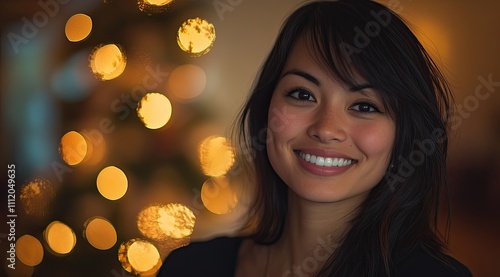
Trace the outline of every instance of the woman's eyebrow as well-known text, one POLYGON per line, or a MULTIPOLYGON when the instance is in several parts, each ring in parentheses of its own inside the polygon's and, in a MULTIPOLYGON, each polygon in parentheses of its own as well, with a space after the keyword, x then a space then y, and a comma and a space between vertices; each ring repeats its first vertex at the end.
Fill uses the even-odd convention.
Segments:
POLYGON ((310 74, 296 69, 292 69, 292 70, 287 71, 280 77, 282 78, 286 76, 287 75, 296 75, 301 77, 316 85, 317 86, 321 86, 321 84, 319 80, 310 74))
MULTIPOLYGON (((308 73, 297 69, 291 69, 282 74, 281 78, 283 78, 288 75, 294 75, 299 76, 314 84, 319 87, 320 85, 321 87, 321 82, 315 77, 308 73)), ((348 89, 351 92, 360 92, 366 89, 372 89, 373 87, 371 84, 367 83, 362 83, 358 85, 354 85, 348 89)))
POLYGON ((366 83, 362 84, 364 83, 358 85, 354 85, 348 89, 350 90, 348 91, 355 92, 359 92, 366 89, 373 89, 373 86, 370 84, 366 83))

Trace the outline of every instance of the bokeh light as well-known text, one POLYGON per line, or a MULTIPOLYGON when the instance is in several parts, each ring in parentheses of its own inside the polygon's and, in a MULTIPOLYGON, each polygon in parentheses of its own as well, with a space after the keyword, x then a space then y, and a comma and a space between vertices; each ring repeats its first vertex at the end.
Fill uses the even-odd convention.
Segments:
POLYGON ((35 266, 39 264, 43 260, 44 252, 41 242, 36 238, 30 235, 26 234, 17 239, 16 244, 16 249, 17 257, 20 261, 26 265, 31 266, 35 266))
POLYGON ((154 14, 161 13, 167 10, 169 6, 174 0, 139 0, 137 1, 139 9, 140 10, 147 13, 148 14, 154 14))
POLYGON ((219 177, 213 177, 207 180, 203 185, 201 191, 201 198, 204 205, 208 210, 216 214, 225 214, 231 211, 237 206, 238 200, 236 192, 234 191, 229 183, 229 180, 224 176, 219 177))
POLYGON ((117 235, 116 231, 114 227, 107 219, 100 217, 95 217, 86 221, 85 226, 84 235, 87 240, 91 245, 97 249, 104 250, 109 249, 115 245, 117 241, 117 235))
POLYGON ((169 92, 178 100, 190 100, 200 95, 205 89, 207 81, 206 74, 204 70, 200 67, 196 65, 190 64, 186 64, 177 67, 173 70, 169 76, 168 83, 169 92))
POLYGON ((222 137, 211 136, 202 141, 199 146, 199 155, 200 163, 203 173, 208 176, 213 176, 215 177, 224 175, 231 168, 234 163, 235 157, 234 150, 230 143, 226 138, 222 137))
POLYGON ((126 65, 126 56, 117 44, 108 44, 96 47, 93 51, 90 56, 90 66, 94 74, 98 79, 103 80, 110 80, 115 78, 121 75, 125 69, 126 65))
POLYGON ((53 221, 55 222, 50 223, 45 230, 44 235, 46 241, 49 246, 55 253, 60 254, 69 254, 76 244, 76 237, 74 231, 70 227, 63 223, 58 221, 53 221))
POLYGON ((107 150, 108 146, 106 141, 99 132, 82 132, 83 137, 84 137, 87 144, 87 154, 82 163, 88 166, 94 166, 99 164, 104 161, 107 154, 107 150))
POLYGON ((97 187, 100 194, 107 199, 111 200, 115 200, 119 199, 124 196, 127 191, 128 187, 128 180, 124 172, 120 169, 114 166, 109 166, 103 169, 102 169, 97 178, 97 187))
POLYGON ((178 31, 177 37, 177 41, 180 48, 185 52, 190 54, 191 56, 196 57, 203 55, 209 52, 213 45, 216 37, 215 31, 215 27, 210 23, 207 20, 196 17, 197 18, 185 20, 181 26, 178 31))
POLYGON ((72 16, 67 20, 65 27, 65 33, 68 40, 72 42, 78 42, 85 39, 91 33, 92 27, 92 19, 88 15, 79 13, 72 16))
POLYGON ((143 235, 151 239, 158 241, 166 240, 170 238, 180 239, 191 235, 194 228, 196 218, 193 212, 188 208, 180 204, 175 203, 171 203, 166 205, 152 205, 142 210, 138 215, 137 224, 138 228, 143 235))
POLYGON ((139 239, 133 239, 121 244, 118 253, 118 258, 121 263, 123 268, 128 271, 139 276, 150 276, 156 273, 160 268, 162 263, 160 255, 158 249, 151 243, 145 240, 139 239))
POLYGON ((22 206, 24 210, 27 215, 40 216, 44 216, 48 214, 50 205, 55 196, 55 193, 51 183, 47 180, 42 178, 38 178, 32 181, 31 181, 22 187, 20 193, 20 201, 22 206))
POLYGON ((59 151, 62 159, 69 165, 76 165, 82 162, 87 154, 88 146, 86 141, 84 137, 79 133, 74 131, 70 131, 65 134, 61 139, 59 147, 59 151))
POLYGON ((158 93, 147 93, 141 100, 138 105, 137 110, 138 116, 147 128, 152 129, 158 129, 162 127, 170 120, 172 113, 172 106, 168 98, 162 94, 158 93))

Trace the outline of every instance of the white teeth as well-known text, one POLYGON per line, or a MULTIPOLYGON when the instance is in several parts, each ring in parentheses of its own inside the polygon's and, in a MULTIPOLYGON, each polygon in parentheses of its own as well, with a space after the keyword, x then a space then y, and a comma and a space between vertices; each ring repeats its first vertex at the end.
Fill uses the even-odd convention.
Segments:
POLYGON ((300 157, 306 161, 315 164, 319 166, 323 166, 328 167, 336 166, 340 167, 349 165, 354 161, 350 159, 338 158, 325 157, 317 156, 300 152, 300 157))
POLYGON ((324 164, 325 158, 321 157, 316 156, 318 157, 316 157, 316 162, 315 164, 319 166, 324 166, 324 164))
POLYGON ((328 166, 326 167, 332 166, 333 162, 333 159, 331 158, 325 158, 325 161, 324 166, 328 166))
POLYGON ((312 155, 311 156, 309 162, 314 163, 316 162, 316 156, 312 155))

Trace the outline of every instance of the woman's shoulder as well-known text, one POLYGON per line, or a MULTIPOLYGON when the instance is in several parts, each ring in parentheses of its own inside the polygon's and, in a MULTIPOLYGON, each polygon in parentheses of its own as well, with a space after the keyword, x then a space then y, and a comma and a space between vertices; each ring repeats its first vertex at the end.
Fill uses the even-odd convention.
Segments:
POLYGON ((459 261, 448 255, 442 255, 442 257, 438 258, 432 255, 423 249, 419 248, 414 251, 398 265, 396 276, 413 277, 419 277, 423 276, 430 277, 471 277, 472 275, 469 269, 459 261))
POLYGON ((186 246, 176 249, 167 256, 157 276, 161 277, 174 276, 212 276, 211 273, 217 274, 215 276, 233 276, 238 251, 243 238, 241 237, 219 237, 206 241, 193 242, 186 246))

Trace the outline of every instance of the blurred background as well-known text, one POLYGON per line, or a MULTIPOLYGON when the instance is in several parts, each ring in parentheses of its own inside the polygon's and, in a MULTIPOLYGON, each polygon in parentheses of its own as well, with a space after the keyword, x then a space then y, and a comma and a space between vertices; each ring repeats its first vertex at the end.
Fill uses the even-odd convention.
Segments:
MULTIPOLYGON (((2 271, 8 276, 153 276, 170 251, 189 242, 235 232, 245 211, 246 199, 240 192, 244 182, 229 135, 232 123, 247 96, 259 68, 271 46, 283 20, 302 1, 296 0, 92 0, 82 1, 60 0, 1 0, 1 143, 2 179, 8 186, 2 190, 2 221, 15 219, 15 235, 8 224, 1 224, 2 271), (15 270, 10 268, 10 241, 14 236, 16 240, 15 270), (15 195, 15 201, 8 200, 8 195, 15 195)), ((500 2, 493 0, 472 1, 380 0, 408 20, 417 34, 448 77, 454 92, 457 109, 452 125, 449 174, 452 207, 451 254, 469 267, 475 276, 500 276, 500 203, 500 92, 500 17, 500 2)))

